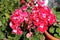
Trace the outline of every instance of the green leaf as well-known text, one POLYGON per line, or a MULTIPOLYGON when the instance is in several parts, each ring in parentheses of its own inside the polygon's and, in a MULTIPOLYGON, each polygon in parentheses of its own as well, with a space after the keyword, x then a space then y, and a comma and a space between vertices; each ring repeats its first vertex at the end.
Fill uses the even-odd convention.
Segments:
POLYGON ((53 26, 49 28, 49 32, 52 33, 54 33, 55 28, 53 26))
POLYGON ((0 26, 2 26, 2 22, 0 20, 0 26))
POLYGON ((60 37, 60 32, 59 35, 60 37))
POLYGON ((5 36, 1 30, 0 33, 0 39, 4 39, 5 36))
POLYGON ((54 37, 59 38, 60 38, 60 36, 58 34, 54 34, 54 37))
POLYGON ((58 35, 56 34, 53 35, 57 38, 58 38, 58 35))
POLYGON ((44 39, 44 35, 38 32, 34 32, 36 33, 30 38, 28 39, 31 40, 40 40, 44 39))
POLYGON ((60 28, 56 28, 56 32, 59 33, 60 33, 60 28))
POLYGON ((1 27, 2 32, 3 31, 7 28, 3 25, 2 27, 1 27))
POLYGON ((20 35, 16 35, 14 38, 14 40, 19 40, 20 39, 20 35))
POLYGON ((13 40, 13 37, 9 36, 8 35, 8 40, 13 40))
POLYGON ((7 13, 5 13, 6 18, 10 18, 10 15, 7 13))
POLYGON ((60 12, 56 12, 57 19, 59 19, 60 21, 60 12))

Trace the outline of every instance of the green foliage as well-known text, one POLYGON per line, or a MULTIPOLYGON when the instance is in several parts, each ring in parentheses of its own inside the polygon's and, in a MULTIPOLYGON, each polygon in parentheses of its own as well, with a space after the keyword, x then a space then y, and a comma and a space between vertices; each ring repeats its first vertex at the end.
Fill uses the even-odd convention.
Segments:
POLYGON ((54 26, 53 26, 49 28, 49 32, 54 36, 58 38, 60 38, 60 27, 57 27, 56 25, 54 26))
POLYGON ((30 40, 40 40, 44 39, 44 35, 38 32, 34 32, 36 33, 33 35, 34 36, 29 39, 30 40))
POLYGON ((60 12, 56 12, 57 18, 58 19, 60 20, 60 12))
POLYGON ((60 11, 58 11, 57 13, 56 8, 52 8, 52 10, 56 15, 57 19, 60 20, 60 11))
POLYGON ((26 33, 28 32, 24 32, 24 33, 20 38, 20 40, 40 40, 45 39, 44 35, 43 34, 38 32, 35 30, 34 29, 33 36, 29 38, 26 38, 26 33))
POLYGON ((49 28, 49 32, 55 37, 60 38, 60 28, 59 24, 60 22, 58 22, 54 25, 53 25, 49 28))
POLYGON ((56 28, 56 32, 59 33, 60 33, 60 28, 56 28))
POLYGON ((59 38, 58 34, 55 34, 53 35, 57 38, 59 38))
POLYGON ((54 26, 50 27, 49 31, 50 33, 54 33, 55 28, 53 27, 54 26))
POLYGON ((3 39, 5 37, 4 33, 0 31, 0 39, 3 39))
POLYGON ((18 37, 17 35, 13 36, 14 34, 11 33, 11 28, 9 26, 9 22, 10 16, 13 10, 16 10, 14 9, 19 8, 20 4, 20 1, 18 0, 0 0, 0 40, 3 40, 5 38, 9 40, 16 40, 20 39, 20 34, 18 37))

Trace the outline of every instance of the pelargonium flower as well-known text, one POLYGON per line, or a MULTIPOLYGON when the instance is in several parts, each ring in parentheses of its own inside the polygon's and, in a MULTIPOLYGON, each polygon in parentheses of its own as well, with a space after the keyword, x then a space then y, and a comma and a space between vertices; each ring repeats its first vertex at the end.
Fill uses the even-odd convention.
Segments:
POLYGON ((56 21, 56 16, 52 14, 48 16, 48 21, 49 25, 51 25, 55 23, 56 21))
POLYGON ((28 4, 21 7, 21 9, 25 11, 27 10, 28 6, 28 4))
POLYGON ((45 6, 44 7, 39 5, 37 7, 36 6, 32 8, 32 15, 31 15, 32 16, 31 18, 33 19, 33 23, 34 23, 34 25, 36 25, 37 26, 37 30, 41 32, 44 33, 48 28, 48 26, 54 24, 56 22, 56 16, 53 13, 50 8, 48 8, 47 6, 45 6), (41 25, 43 25, 41 26, 41 25), (42 28, 41 28, 42 27, 42 28))
POLYGON ((33 33, 31 32, 27 33, 26 36, 27 38, 31 38, 33 35, 33 33))
MULTIPOLYGON (((37 31, 42 32, 40 33, 44 33, 47 29, 48 31, 48 26, 49 26, 55 23, 56 21, 56 17, 53 13, 51 9, 47 6, 44 5, 44 0, 37 0, 37 5, 39 6, 33 5, 34 1, 33 0, 31 4, 31 0, 29 3, 25 3, 27 4, 23 6, 19 9, 15 9, 15 10, 12 14, 10 18, 10 27, 12 28, 12 32, 14 32, 14 33, 22 35, 23 33, 22 29, 20 28, 22 27, 20 27, 23 22, 26 22, 28 26, 27 25, 27 30, 31 31, 32 30, 30 29, 35 27, 37 31), (31 14, 30 12, 27 12, 29 6, 30 7, 31 6, 32 5, 31 9, 32 8, 31 14)), ((31 35, 33 34, 29 33, 25 36, 28 38, 32 36, 31 35), (28 35, 29 35, 29 36, 28 37, 28 35)), ((20 0, 22 4, 23 2, 24 4, 24 0, 20 0)))
POLYGON ((46 21, 42 21, 42 19, 39 24, 38 26, 37 24, 37 31, 42 32, 40 33, 44 33, 47 29, 48 31, 48 25, 47 27, 46 21))
POLYGON ((24 12, 20 9, 16 9, 12 14, 10 18, 10 27, 12 28, 13 32, 15 32, 17 34, 22 34, 23 33, 20 27, 18 26, 22 26, 21 25, 25 19, 28 15, 27 16, 27 12, 24 12))

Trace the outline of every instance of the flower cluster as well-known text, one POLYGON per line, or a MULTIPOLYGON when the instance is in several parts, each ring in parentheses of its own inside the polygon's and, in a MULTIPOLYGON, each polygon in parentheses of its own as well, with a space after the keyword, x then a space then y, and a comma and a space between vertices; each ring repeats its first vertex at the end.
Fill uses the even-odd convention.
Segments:
POLYGON ((16 9, 11 16, 10 20, 11 18, 10 22, 10 26, 13 30, 14 33, 18 34, 22 34, 22 31, 19 27, 24 20, 28 15, 27 16, 27 12, 23 12, 21 9, 16 9))
MULTIPOLYGON (((24 6, 23 5, 20 9, 16 9, 12 14, 10 18, 10 27, 12 28, 12 32, 14 32, 14 33, 22 35, 23 33, 22 29, 21 28, 22 23, 26 22, 28 24, 27 29, 28 30, 31 32, 28 33, 27 33, 26 37, 27 35, 27 39, 28 38, 32 36, 33 32, 32 34, 31 29, 32 28, 36 28, 36 30, 42 33, 44 33, 47 29, 48 31, 48 26, 49 26, 55 23, 56 21, 56 17, 53 13, 50 8, 47 7, 49 6, 44 6, 44 1, 36 1, 36 5, 33 5, 34 4, 30 2, 24 6), (25 11, 28 10, 28 6, 29 8, 31 4, 32 6, 31 5, 32 11, 30 12, 25 11), (28 37, 28 36, 29 34, 31 36, 28 37)), ((24 0, 22 0, 21 3, 24 3, 24 0)))
POLYGON ((33 21, 34 25, 38 26, 37 27, 37 30, 40 32, 44 33, 48 28, 48 26, 49 26, 55 23, 56 21, 56 17, 53 13, 47 6, 42 7, 41 8, 39 4, 37 7, 33 7, 32 12, 31 18, 33 21))

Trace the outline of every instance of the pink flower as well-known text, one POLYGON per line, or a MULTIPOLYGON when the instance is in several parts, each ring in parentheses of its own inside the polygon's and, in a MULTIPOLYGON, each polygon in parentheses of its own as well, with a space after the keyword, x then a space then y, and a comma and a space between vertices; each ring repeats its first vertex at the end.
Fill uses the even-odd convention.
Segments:
POLYGON ((17 26, 19 25, 13 24, 11 21, 10 24, 11 29, 12 27, 12 32, 17 34, 18 35, 22 35, 23 34, 22 30, 17 26))
POLYGON ((48 16, 48 21, 49 25, 51 25, 55 23, 56 21, 56 16, 51 14, 51 15, 48 16))
POLYGON ((28 5, 25 5, 21 7, 22 10, 26 11, 28 7, 28 5))
POLYGON ((37 31, 41 33, 43 33, 48 30, 48 27, 46 26, 45 25, 42 29, 42 26, 41 26, 37 28, 37 31))
MULTIPOLYGON (((10 19, 10 27, 12 28, 12 32, 16 33, 14 34, 22 35, 23 33, 24 32, 20 29, 22 28, 20 27, 23 22, 27 23, 28 25, 27 30, 31 31, 30 30, 31 28, 35 28, 38 29, 36 30, 42 33, 44 33, 47 29, 48 31, 48 26, 49 26, 55 23, 56 21, 56 17, 53 13, 51 9, 47 6, 44 6, 44 0, 37 0, 37 5, 39 6, 37 6, 33 4, 34 2, 34 0, 29 1, 31 2, 25 3, 27 4, 23 6, 19 9, 15 9, 14 13, 13 11, 11 16, 10 19), (28 7, 30 7, 30 5, 32 9, 31 13, 29 12, 27 12, 28 7), (38 28, 36 28, 36 27, 37 27, 38 28)), ((28 38, 32 37, 32 32, 31 32, 27 33, 26 37, 28 38)), ((20 2, 22 5, 25 1, 24 0, 20 0, 20 2)))
POLYGON ((40 7, 44 7, 45 6, 44 3, 45 3, 44 0, 38 0, 38 4, 40 7))
POLYGON ((40 33, 44 33, 48 28, 47 24, 43 21, 40 21, 40 23, 37 27, 37 31, 42 32, 40 33))
POLYGON ((25 19, 28 15, 27 12, 23 12, 22 9, 16 9, 12 14, 10 18, 10 26, 12 29, 14 33, 22 35, 20 34, 22 34, 22 30, 20 28, 21 25, 25 19))
POLYGON ((22 35, 23 33, 21 29, 19 28, 15 28, 17 29, 13 29, 12 32, 17 34, 18 35, 22 35))
POLYGON ((33 33, 31 32, 27 33, 26 36, 27 38, 31 38, 33 35, 33 33))
POLYGON ((40 24, 40 20, 41 19, 37 18, 34 20, 34 25, 38 26, 40 24))
POLYGON ((46 6, 43 7, 43 6, 38 5, 38 7, 33 7, 32 10, 32 14, 30 18, 33 19, 34 26, 35 24, 37 26, 37 30, 40 32, 44 33, 48 28, 49 25, 51 25, 56 22, 56 18, 54 14, 53 16, 53 12, 46 6), (50 17, 50 18, 49 19, 49 17, 50 17), (48 23, 49 23, 49 24, 48 25, 48 23))

